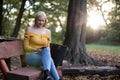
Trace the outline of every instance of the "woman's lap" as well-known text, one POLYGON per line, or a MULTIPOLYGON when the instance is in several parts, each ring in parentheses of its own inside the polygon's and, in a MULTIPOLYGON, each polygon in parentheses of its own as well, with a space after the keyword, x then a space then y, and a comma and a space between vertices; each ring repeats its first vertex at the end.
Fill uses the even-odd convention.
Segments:
POLYGON ((31 66, 38 67, 41 65, 42 65, 41 56, 39 53, 33 53, 35 54, 31 54, 26 56, 26 60, 27 64, 31 66))

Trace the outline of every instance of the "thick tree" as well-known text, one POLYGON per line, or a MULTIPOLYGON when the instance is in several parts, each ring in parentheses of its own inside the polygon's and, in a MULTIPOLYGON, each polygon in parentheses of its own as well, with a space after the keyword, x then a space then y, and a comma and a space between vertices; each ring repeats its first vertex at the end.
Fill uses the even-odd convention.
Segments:
POLYGON ((96 61, 87 54, 85 46, 85 37, 86 21, 87 16, 86 5, 86 1, 88 0, 69 0, 68 12, 67 25, 66 33, 65 38, 64 45, 67 45, 69 49, 69 50, 65 58, 72 64, 75 65, 93 65, 97 64, 96 61))

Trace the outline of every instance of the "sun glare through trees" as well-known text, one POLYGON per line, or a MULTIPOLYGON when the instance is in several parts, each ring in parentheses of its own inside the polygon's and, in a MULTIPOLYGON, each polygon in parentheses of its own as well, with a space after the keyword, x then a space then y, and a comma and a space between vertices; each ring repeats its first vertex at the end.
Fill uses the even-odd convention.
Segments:
MULTIPOLYGON (((88 11, 87 24, 87 26, 91 27, 92 29, 97 30, 102 28, 104 27, 100 27, 105 25, 105 23, 102 16, 101 12, 97 10, 97 7, 94 7, 92 10, 88 11)), ((105 18, 106 20, 108 16, 108 11, 109 13, 114 6, 111 2, 106 2, 108 3, 104 3, 101 8, 102 12, 104 12, 105 18)))

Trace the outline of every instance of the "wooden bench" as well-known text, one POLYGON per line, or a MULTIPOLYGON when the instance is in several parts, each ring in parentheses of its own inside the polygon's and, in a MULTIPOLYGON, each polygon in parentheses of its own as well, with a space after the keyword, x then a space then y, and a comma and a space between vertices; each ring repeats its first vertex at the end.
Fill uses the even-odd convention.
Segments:
MULTIPOLYGON (((37 78, 39 78, 42 72, 39 68, 39 70, 35 68, 31 67, 22 67, 15 70, 10 70, 8 66, 5 61, 5 59, 6 59, 16 56, 21 56, 22 59, 20 60, 24 61, 22 60, 23 58, 23 54, 22 56, 23 52, 23 44, 22 40, 18 40, 16 39, 14 40, 2 40, 0 43, 0 68, 3 74, 4 78, 4 80, 40 80, 37 78)), ((61 66, 62 61, 67 50, 67 47, 60 45, 55 44, 51 44, 51 50, 53 59, 55 63, 56 67, 59 66, 61 66), (57 52, 59 53, 54 53, 57 52), (62 55, 59 55, 60 54, 62 55)))

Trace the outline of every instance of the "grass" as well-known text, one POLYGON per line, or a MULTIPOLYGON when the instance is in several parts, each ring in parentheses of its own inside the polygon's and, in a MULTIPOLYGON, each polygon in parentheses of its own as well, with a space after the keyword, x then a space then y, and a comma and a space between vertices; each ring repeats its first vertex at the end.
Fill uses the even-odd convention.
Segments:
POLYGON ((101 44, 103 45, 99 44, 87 44, 86 47, 88 54, 92 56, 94 58, 101 61, 108 63, 109 65, 113 65, 114 67, 115 63, 120 62, 120 45, 115 46, 117 45, 105 45, 101 44))
POLYGON ((86 48, 89 54, 89 52, 97 52, 97 54, 104 54, 105 52, 108 53, 112 53, 110 54, 115 53, 119 55, 120 55, 120 44, 119 46, 117 45, 118 46, 112 45, 105 45, 101 44, 103 45, 99 44, 88 44, 87 43, 86 48))

